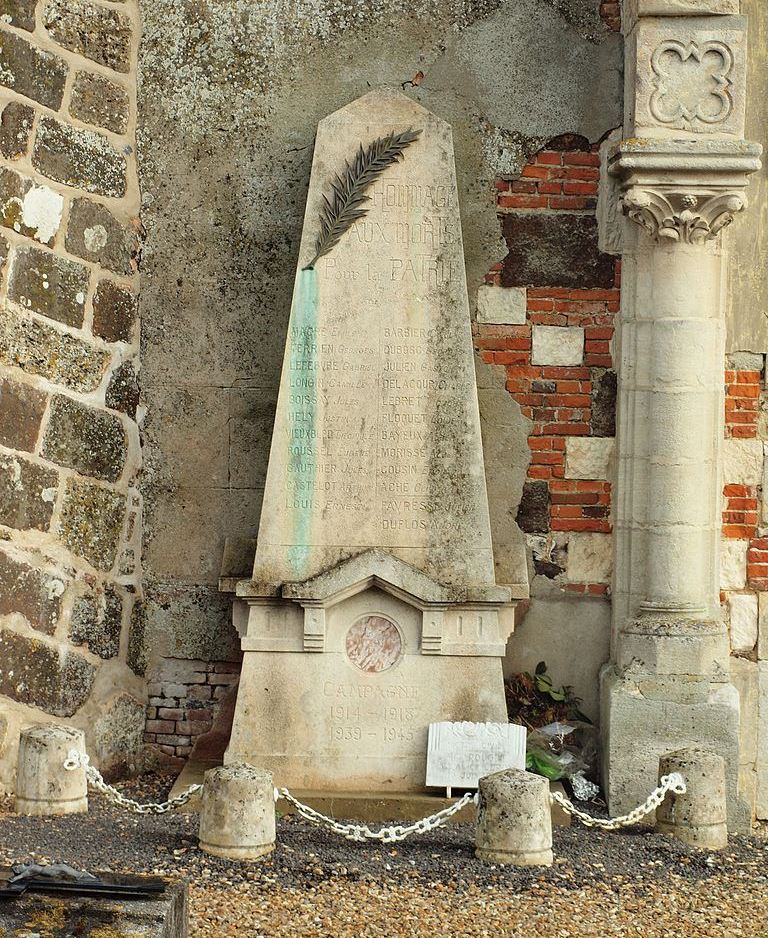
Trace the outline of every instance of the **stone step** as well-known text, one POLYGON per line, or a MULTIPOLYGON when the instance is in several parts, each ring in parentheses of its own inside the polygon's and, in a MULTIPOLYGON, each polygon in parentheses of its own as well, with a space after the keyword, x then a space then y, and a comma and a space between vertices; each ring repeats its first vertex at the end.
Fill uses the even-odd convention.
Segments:
MULTIPOLYGON (((449 798, 430 792, 410 792, 402 793, 380 792, 326 792, 307 790, 296 790, 291 792, 300 801, 330 817, 337 819, 352 819, 369 823, 410 822, 435 813, 453 804, 458 798, 449 798)), ((202 784, 205 770, 215 767, 218 763, 188 761, 172 788, 170 797, 174 797, 192 784, 202 784)), ((471 803, 451 818, 452 823, 475 823, 475 808, 471 803)), ((557 804, 552 805, 552 823, 556 826, 570 826, 570 818, 557 804)), ((182 813, 197 813, 201 807, 199 793, 178 810, 182 813)), ((282 814, 294 814, 296 809, 283 799, 278 802, 278 811, 282 814)), ((550 783, 550 790, 565 793, 559 782, 550 783)))

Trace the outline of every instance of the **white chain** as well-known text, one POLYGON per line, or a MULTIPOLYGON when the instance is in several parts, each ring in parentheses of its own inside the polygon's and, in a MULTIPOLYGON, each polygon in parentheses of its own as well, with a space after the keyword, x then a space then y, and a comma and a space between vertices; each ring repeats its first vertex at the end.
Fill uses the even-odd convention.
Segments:
POLYGON ((399 824, 381 828, 377 831, 373 831, 366 825, 339 822, 300 802, 285 788, 279 789, 275 788, 275 799, 282 797, 295 807, 298 814, 306 820, 316 825, 325 827, 349 840, 361 842, 367 840, 372 840, 388 843, 401 841, 413 834, 426 833, 439 827, 446 823, 448 819, 467 805, 476 801, 477 795, 471 792, 464 795, 460 800, 436 813, 408 825, 399 824))
MULTIPOLYGON (((275 800, 283 798, 293 805, 300 816, 318 826, 323 826, 352 841, 376 840, 385 843, 401 841, 416 833, 425 833, 444 825, 448 819, 472 802, 477 803, 479 795, 469 792, 453 804, 432 815, 423 818, 409 825, 393 825, 373 831, 366 825, 339 822, 300 802, 285 788, 275 790, 275 800)), ((560 792, 550 792, 550 801, 559 805, 569 814, 581 821, 585 826, 611 830, 635 824, 662 804, 667 792, 685 793, 686 785, 681 773, 674 772, 661 777, 659 786, 649 795, 645 802, 627 814, 614 818, 596 818, 578 809, 560 792)), ((91 764, 87 754, 71 749, 64 763, 64 768, 69 771, 84 767, 88 784, 103 794, 111 802, 137 814, 163 814, 188 802, 204 786, 195 783, 175 797, 164 802, 143 804, 127 797, 105 782, 100 772, 91 764)))
POLYGON ((596 827, 606 830, 614 830, 634 824, 661 805, 668 790, 680 794, 686 793, 686 785, 682 775, 676 772, 661 777, 659 786, 649 795, 645 802, 625 815, 609 819, 596 818, 577 809, 565 796, 558 792, 551 792, 550 797, 551 802, 559 804, 569 814, 575 817, 588 827, 596 827))
POLYGON ((194 794, 202 789, 202 784, 194 784, 177 796, 164 802, 143 804, 132 799, 126 797, 115 788, 107 784, 98 770, 90 764, 89 756, 77 750, 71 749, 64 763, 64 768, 70 772, 83 766, 89 785, 104 795, 109 801, 134 813, 143 815, 150 814, 163 814, 186 803, 194 794))

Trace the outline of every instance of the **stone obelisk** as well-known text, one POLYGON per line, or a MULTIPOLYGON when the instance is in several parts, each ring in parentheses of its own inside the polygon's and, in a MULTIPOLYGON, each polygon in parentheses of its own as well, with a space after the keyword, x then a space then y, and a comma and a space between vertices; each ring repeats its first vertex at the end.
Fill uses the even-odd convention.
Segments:
POLYGON ((227 761, 244 760, 273 770, 277 783, 306 789, 407 791, 423 787, 428 723, 438 720, 506 720, 500 659, 514 621, 509 591, 495 584, 455 171, 450 126, 400 93, 376 90, 324 119, 318 129, 252 580, 239 582, 236 596, 249 607, 241 633, 244 663, 227 761), (359 215, 327 253, 315 260, 325 200, 333 201, 333 181, 354 169, 357 153, 391 134, 414 138, 369 186, 359 215))

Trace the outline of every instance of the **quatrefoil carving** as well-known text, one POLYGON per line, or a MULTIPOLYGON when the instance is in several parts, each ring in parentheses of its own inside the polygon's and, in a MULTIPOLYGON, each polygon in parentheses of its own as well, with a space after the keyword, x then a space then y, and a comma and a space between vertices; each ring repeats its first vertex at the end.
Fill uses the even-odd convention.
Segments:
POLYGON ((666 40, 656 48, 651 58, 655 89, 650 100, 650 111, 659 122, 690 130, 698 129, 697 122, 706 125, 721 123, 727 119, 734 106, 730 92, 732 83, 730 77, 734 64, 734 57, 729 47, 718 41, 684 43, 678 40, 666 40))

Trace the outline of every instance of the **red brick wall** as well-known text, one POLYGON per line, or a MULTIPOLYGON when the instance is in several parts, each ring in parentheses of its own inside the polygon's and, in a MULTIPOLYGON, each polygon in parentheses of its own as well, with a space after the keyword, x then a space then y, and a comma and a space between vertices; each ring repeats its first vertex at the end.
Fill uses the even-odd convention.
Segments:
POLYGON ((198 736, 210 730, 220 701, 234 684, 239 681, 240 664, 226 661, 208 662, 199 660, 161 659, 148 684, 149 698, 145 731, 145 742, 157 745, 164 755, 187 759, 198 736))
MULTIPOLYGON (((525 325, 476 324, 475 342, 484 361, 506 367, 508 391, 520 406, 522 414, 530 420, 528 479, 547 483, 549 531, 611 533, 610 508, 611 486, 607 479, 566 478, 566 450, 568 438, 579 436, 605 436, 605 428, 596 426, 592 416, 599 380, 612 367, 611 342, 620 301, 618 261, 611 286, 527 285, 525 325), (532 362, 532 333, 536 326, 581 327, 584 335, 583 355, 577 365, 541 365, 532 362)), ((576 136, 559 138, 553 145, 538 152, 524 167, 519 179, 497 181, 497 206, 503 223, 505 214, 526 215, 595 215, 599 178, 599 157, 597 149, 576 136)), ((608 592, 607 583, 566 583, 565 589, 594 593, 608 592)), ((503 282, 502 263, 489 272, 487 282, 498 286, 503 282)))

